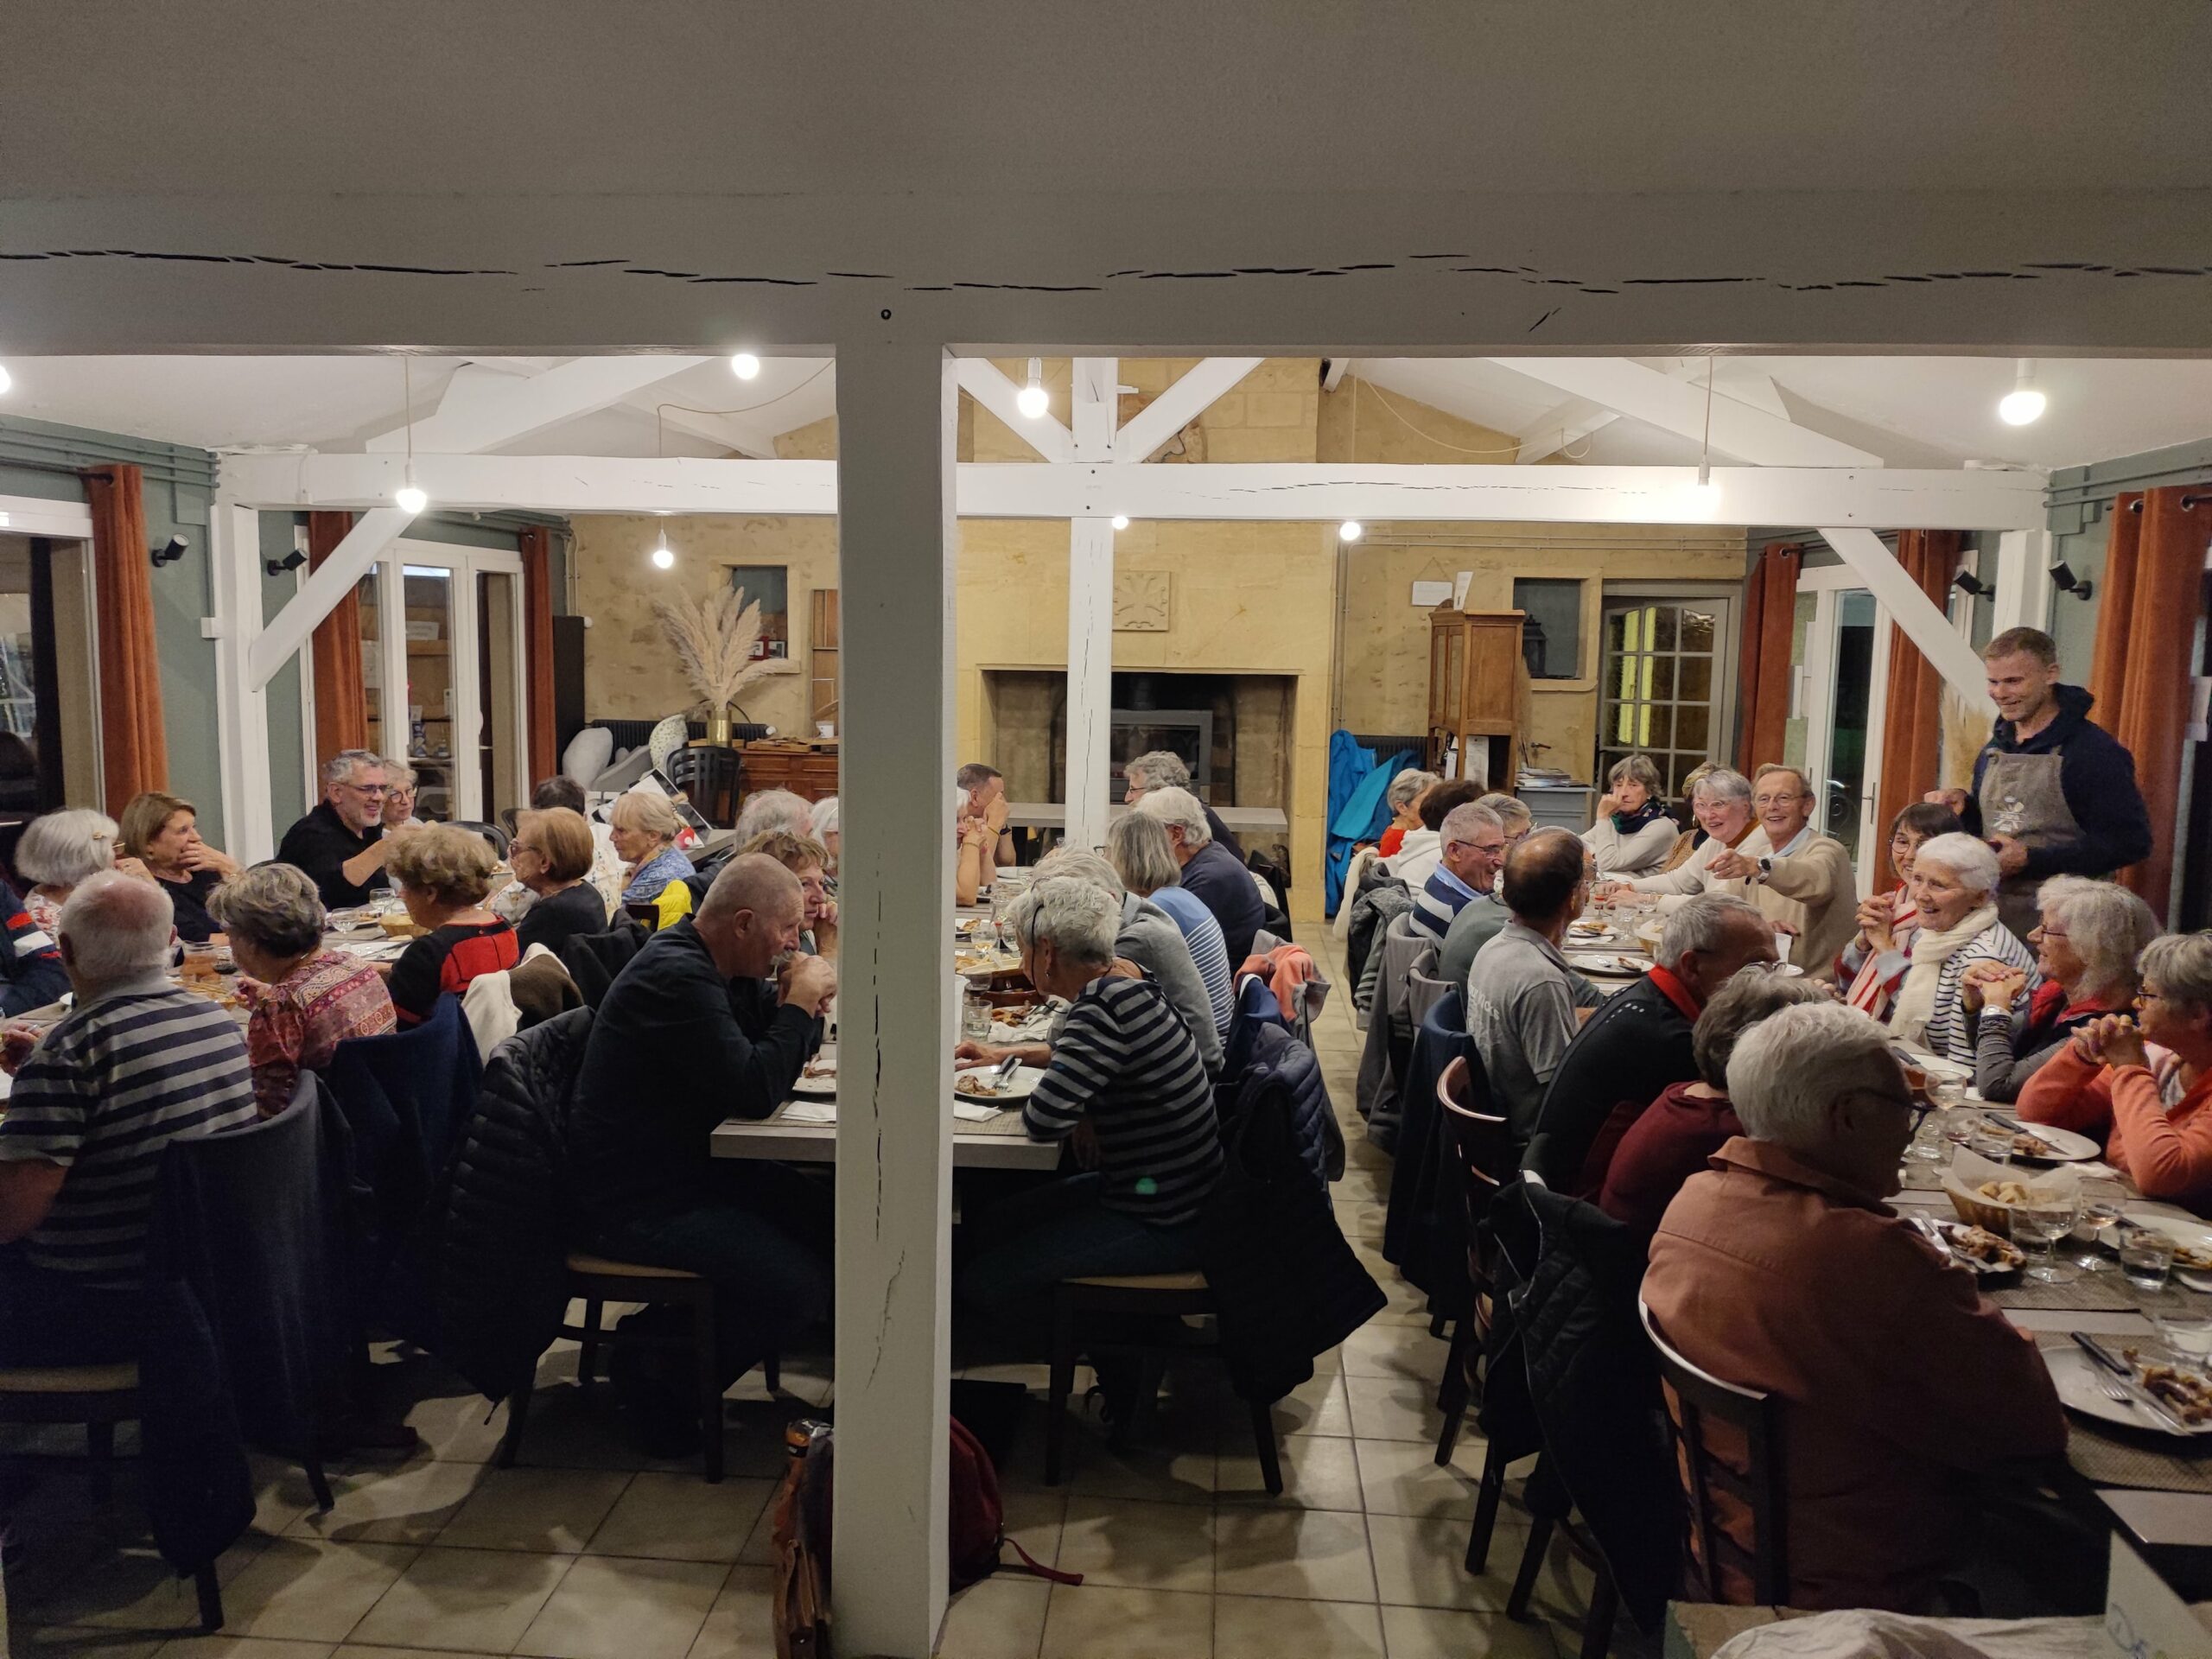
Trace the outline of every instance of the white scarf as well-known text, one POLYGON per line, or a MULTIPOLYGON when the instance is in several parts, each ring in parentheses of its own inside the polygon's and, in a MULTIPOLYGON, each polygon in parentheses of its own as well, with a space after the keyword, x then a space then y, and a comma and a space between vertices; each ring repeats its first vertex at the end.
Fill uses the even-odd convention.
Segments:
POLYGON ((1890 1026, 1897 1036, 1909 1042, 1920 1041, 1935 1011, 1935 1004, 1944 963, 1960 950, 1997 923, 1999 917, 1995 905, 1987 904, 1973 911, 1949 930, 1936 930, 1925 919, 1910 944, 1911 963, 1891 1006, 1890 1026))

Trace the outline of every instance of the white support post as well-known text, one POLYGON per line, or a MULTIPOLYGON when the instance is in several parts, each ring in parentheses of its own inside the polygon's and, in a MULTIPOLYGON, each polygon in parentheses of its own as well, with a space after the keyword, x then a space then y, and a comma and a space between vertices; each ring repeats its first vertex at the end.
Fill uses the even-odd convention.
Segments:
POLYGON ((226 846, 242 866, 272 857, 276 846, 271 796, 270 753, 265 691, 249 674, 250 653, 262 630, 262 568, 257 511, 218 499, 210 513, 210 565, 214 633, 219 755, 226 846))
POLYGON ((2049 531, 2004 531, 1999 537, 1993 609, 1993 636, 2019 626, 2048 630, 2051 590, 2050 575, 2054 538, 2049 531))
MULTIPOLYGON (((1066 844, 1087 849, 1104 844, 1110 808, 1109 784, 1113 639, 1114 531, 1107 517, 1079 516, 1071 519, 1065 777, 1066 844)), ((1117 359, 1078 357, 1073 363, 1072 433, 1075 458, 1078 462, 1110 460, 1116 446, 1117 359)))
POLYGON ((1818 532, 1854 570, 1878 603, 1971 709, 1993 714, 1980 659, 1970 643, 1955 630, 1942 609, 1919 587, 1872 531, 1854 529, 1822 529, 1818 532))
POLYGON ((952 774, 955 390, 953 365, 937 345, 868 339, 841 340, 837 359, 839 585, 843 599, 840 1046, 841 1077, 836 1172, 837 1442, 835 1483, 833 1614, 842 1651, 922 1659, 932 1653, 946 1599, 951 1116, 948 1088, 958 1005, 943 944, 952 918, 952 848, 943 806, 952 774))

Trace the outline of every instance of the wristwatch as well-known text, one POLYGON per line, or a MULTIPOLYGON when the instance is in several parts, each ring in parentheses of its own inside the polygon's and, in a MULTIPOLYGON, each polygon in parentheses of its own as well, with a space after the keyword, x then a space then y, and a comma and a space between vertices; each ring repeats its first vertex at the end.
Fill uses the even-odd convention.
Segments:
POLYGON ((1763 881, 1770 877, 1774 861, 1772 855, 1762 855, 1757 860, 1758 872, 1756 879, 1763 881))

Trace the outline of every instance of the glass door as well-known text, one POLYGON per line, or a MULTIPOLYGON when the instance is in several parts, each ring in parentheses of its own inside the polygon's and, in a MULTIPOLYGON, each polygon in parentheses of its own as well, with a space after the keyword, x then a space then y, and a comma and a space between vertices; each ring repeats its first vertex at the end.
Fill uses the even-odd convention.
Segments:
POLYGON ((458 810, 456 784, 456 690, 454 574, 444 568, 406 563, 402 568, 406 673, 404 707, 405 757, 417 772, 417 815, 430 823, 476 815, 458 810))
POLYGON ((1834 595, 1834 639, 1831 655, 1831 693, 1827 764, 1819 781, 1823 830, 1849 848, 1855 865, 1864 847, 1870 844, 1864 819, 1871 808, 1869 741, 1876 607, 1870 592, 1854 588, 1834 595))
POLYGON ((1840 841, 1851 852, 1862 896, 1880 877, 1886 836, 1875 823, 1886 700, 1890 620, 1867 589, 1849 584, 1850 572, 1833 566, 1808 570, 1798 594, 1803 641, 1793 713, 1802 715, 1803 762, 1816 798, 1815 827, 1840 841))

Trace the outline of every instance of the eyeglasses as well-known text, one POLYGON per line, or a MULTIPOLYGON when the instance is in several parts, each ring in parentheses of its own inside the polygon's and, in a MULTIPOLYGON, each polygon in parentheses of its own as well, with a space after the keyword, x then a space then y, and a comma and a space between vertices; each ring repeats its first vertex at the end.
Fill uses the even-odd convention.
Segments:
POLYGON ((353 783, 345 786, 365 796, 378 797, 385 795, 391 791, 392 786, 381 784, 372 785, 353 783))
POLYGON ((1762 809, 1794 804, 1808 798, 1806 795, 1796 792, 1771 795, 1761 794, 1754 798, 1754 805, 1762 809))

